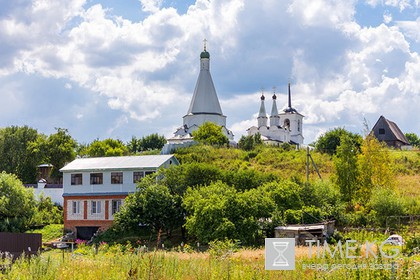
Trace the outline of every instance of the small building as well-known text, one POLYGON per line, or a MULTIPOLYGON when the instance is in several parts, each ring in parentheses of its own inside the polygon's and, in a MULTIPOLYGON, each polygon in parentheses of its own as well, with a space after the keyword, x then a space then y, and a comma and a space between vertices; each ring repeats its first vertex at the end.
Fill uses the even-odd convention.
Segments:
POLYGON ((124 202, 125 197, 129 194, 135 192, 137 183, 144 177, 155 172, 160 168, 165 168, 171 165, 179 165, 178 160, 172 155, 147 155, 142 156, 101 157, 95 158, 79 158, 69 163, 60 170, 63 174, 64 220, 64 230, 73 232, 76 238, 87 240, 91 238, 98 230, 105 230, 112 225, 115 213, 119 211, 124 202))
POLYGON ((334 227, 335 221, 329 221, 325 222, 312 224, 300 225, 293 225, 281 226, 275 227, 275 238, 295 238, 295 244, 300 245, 305 245, 305 240, 319 240, 322 242, 329 237, 334 233, 334 227))
POLYGON ((45 197, 50 197, 52 202, 57 205, 63 206, 63 189, 62 178, 51 178, 51 172, 54 165, 48 164, 42 164, 37 166, 38 170, 37 179, 37 184, 24 184, 24 186, 33 190, 34 195, 37 200, 41 195, 45 197))
POLYGON ((388 146, 400 149, 409 147, 409 142, 402 131, 400 129, 395 122, 390 121, 383 116, 380 117, 372 129, 371 133, 380 141, 385 142, 388 146))

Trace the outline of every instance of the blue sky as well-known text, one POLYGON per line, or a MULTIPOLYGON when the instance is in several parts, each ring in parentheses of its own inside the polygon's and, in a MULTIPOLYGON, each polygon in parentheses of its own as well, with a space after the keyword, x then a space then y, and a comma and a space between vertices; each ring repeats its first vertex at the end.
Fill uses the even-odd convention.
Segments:
MULTIPOLYGON (((335 127, 343 127, 354 132, 362 133, 364 119, 372 127, 381 114, 397 123, 404 132, 420 133, 420 114, 416 113, 420 106, 420 0, 370 0, 366 1, 334 0, 212 0, 181 1, 167 0, 25 0, 12 1, 0 0, 0 126, 28 125, 46 134, 53 133, 56 127, 67 128, 72 136, 80 142, 88 143, 95 139, 118 138, 127 142, 133 135, 139 137, 154 133, 170 136, 182 123, 182 118, 187 111, 199 70, 199 55, 206 37, 211 58, 211 71, 223 112, 227 117, 228 128, 234 131, 237 140, 251 126, 256 124, 261 87, 267 96, 271 96, 275 86, 279 108, 285 107, 288 80, 292 83, 293 106, 305 116, 303 129, 306 143, 311 143, 321 134, 335 127)), ((271 100, 267 98, 266 107, 271 108, 271 100)))

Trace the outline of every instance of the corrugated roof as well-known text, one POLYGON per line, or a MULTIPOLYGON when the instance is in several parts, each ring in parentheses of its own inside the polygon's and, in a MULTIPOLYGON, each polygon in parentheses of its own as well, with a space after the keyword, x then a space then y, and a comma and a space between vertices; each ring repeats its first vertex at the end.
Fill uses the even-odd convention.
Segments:
POLYGON ((177 162, 176 158, 171 154, 169 155, 155 155, 133 156, 108 157, 86 158, 82 158, 76 159, 59 170, 62 172, 74 171, 95 170, 112 170, 117 169, 121 170, 125 169, 142 168, 158 168, 168 160, 172 158, 177 162))

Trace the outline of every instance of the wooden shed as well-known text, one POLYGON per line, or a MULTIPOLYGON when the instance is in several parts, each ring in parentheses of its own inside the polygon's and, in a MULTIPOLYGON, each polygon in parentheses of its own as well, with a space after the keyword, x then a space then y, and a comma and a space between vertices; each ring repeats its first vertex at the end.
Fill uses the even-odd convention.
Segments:
POLYGON ((398 148, 400 149, 410 145, 408 140, 395 122, 390 121, 383 116, 380 117, 372 129, 371 133, 380 141, 385 142, 388 146, 398 148))

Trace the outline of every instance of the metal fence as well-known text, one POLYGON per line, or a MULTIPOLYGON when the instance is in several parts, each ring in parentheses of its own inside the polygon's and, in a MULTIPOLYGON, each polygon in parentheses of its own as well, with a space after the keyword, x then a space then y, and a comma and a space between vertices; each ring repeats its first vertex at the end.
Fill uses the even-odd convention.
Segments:
POLYGON ((0 232, 0 252, 8 252, 12 255, 14 259, 22 255, 23 253, 28 256, 35 254, 41 249, 42 243, 42 234, 26 233, 18 233, 0 232))

